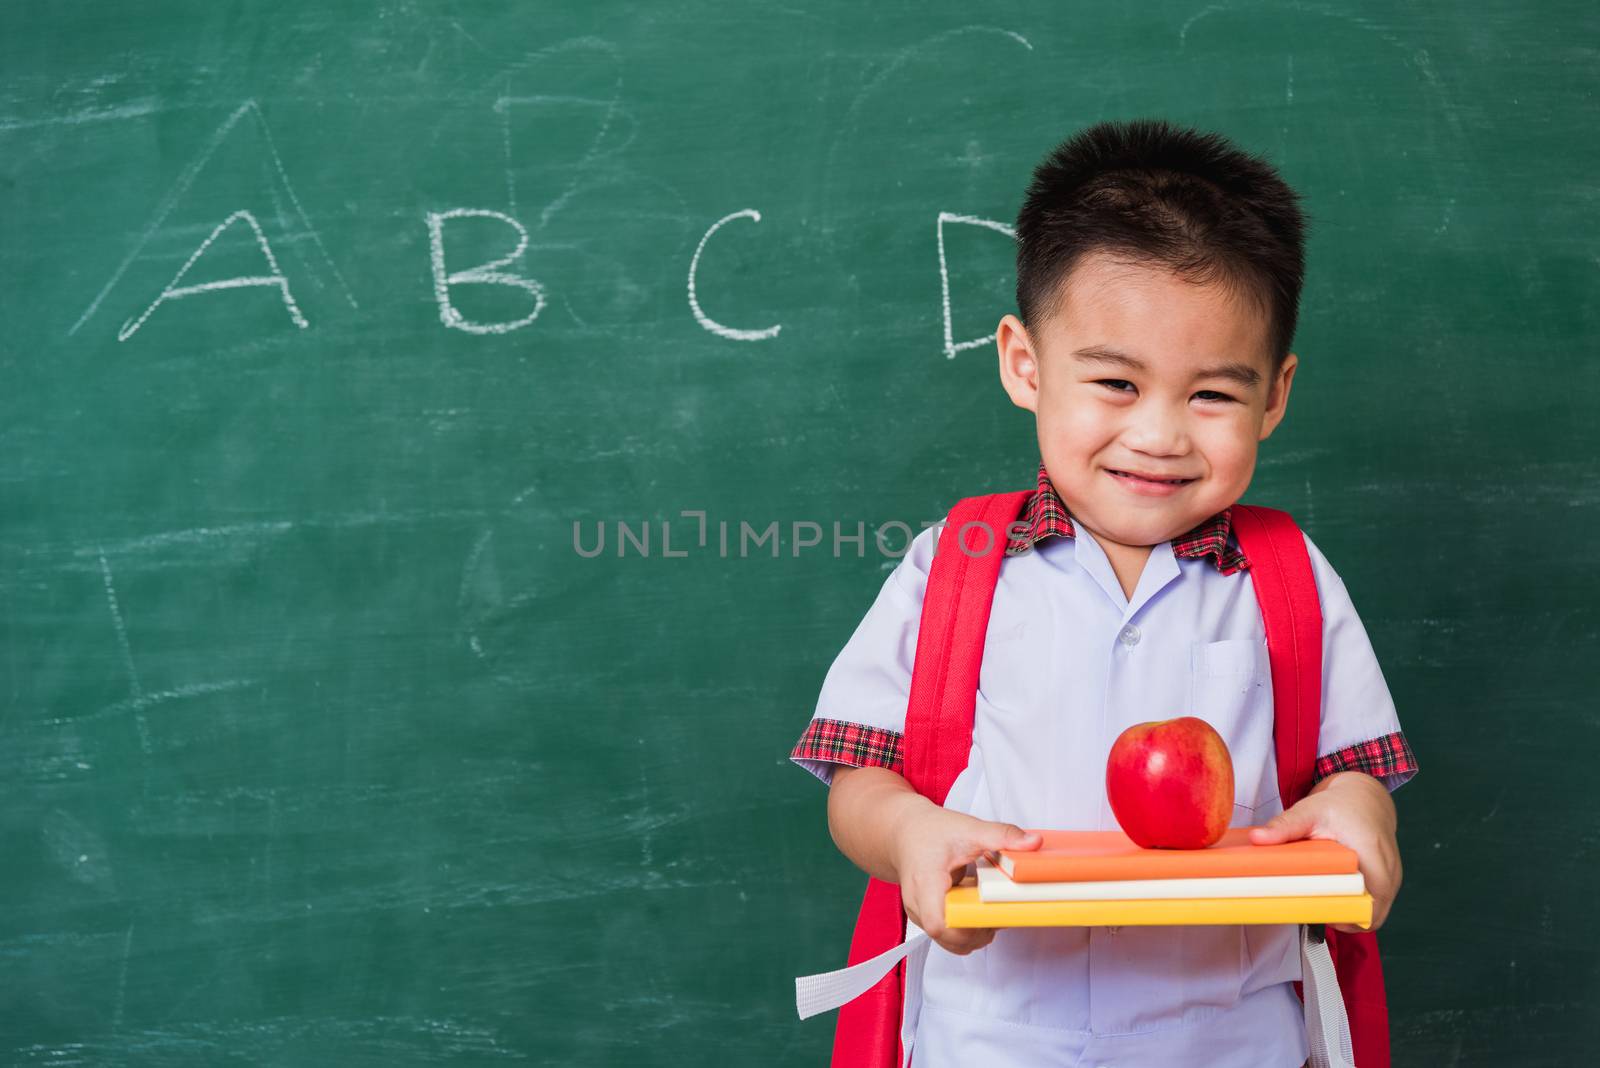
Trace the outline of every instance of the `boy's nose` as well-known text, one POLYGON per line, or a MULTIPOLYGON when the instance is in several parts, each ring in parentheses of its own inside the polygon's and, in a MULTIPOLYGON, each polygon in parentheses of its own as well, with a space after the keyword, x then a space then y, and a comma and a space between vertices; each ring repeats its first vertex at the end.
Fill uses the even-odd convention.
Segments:
POLYGON ((1152 403, 1145 403, 1129 417, 1132 422, 1123 438, 1128 449, 1152 457, 1169 457, 1186 451, 1188 431, 1183 417, 1165 407, 1152 403))

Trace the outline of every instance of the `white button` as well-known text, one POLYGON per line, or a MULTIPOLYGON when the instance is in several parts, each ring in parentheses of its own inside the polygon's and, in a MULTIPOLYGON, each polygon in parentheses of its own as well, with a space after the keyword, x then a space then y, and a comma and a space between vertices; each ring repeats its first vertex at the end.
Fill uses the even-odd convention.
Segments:
POLYGON ((1140 639, 1140 631, 1138 627, 1130 624, 1124 627, 1118 636, 1119 640, 1126 646, 1131 647, 1137 644, 1140 639))

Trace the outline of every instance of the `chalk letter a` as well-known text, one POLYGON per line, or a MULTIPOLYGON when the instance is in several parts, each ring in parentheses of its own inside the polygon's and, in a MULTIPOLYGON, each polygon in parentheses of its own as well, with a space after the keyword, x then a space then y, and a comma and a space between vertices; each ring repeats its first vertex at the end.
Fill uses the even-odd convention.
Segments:
POLYGON ((248 210, 239 210, 230 215, 210 233, 151 305, 136 319, 124 323, 117 333, 118 342, 125 341, 135 333, 162 303, 206 292, 236 288, 263 286, 277 287, 291 319, 297 327, 304 329, 309 326, 294 300, 287 280, 280 269, 270 246, 255 218, 248 210), (240 218, 250 226, 271 272, 262 276, 242 276, 187 286, 180 286, 179 282, 222 232, 240 218))

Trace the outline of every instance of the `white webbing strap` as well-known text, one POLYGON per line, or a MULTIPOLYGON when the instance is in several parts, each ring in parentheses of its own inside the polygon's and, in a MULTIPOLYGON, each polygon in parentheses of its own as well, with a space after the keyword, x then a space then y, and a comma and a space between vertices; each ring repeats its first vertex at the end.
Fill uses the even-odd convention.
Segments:
POLYGON ((907 918, 907 938, 900 944, 874 957, 843 969, 795 978, 798 1017, 802 1020, 824 1011, 840 1007, 870 989, 902 959, 918 949, 929 935, 907 918))
POLYGON ((1311 1068, 1354 1068, 1352 1044, 1347 1016, 1330 952, 1320 932, 1313 939, 1309 925, 1302 924, 1300 932, 1304 1004, 1311 1068))
MULTIPOLYGON (((1308 925, 1301 925, 1300 933, 1304 1008, 1312 1068, 1354 1068, 1353 1051, 1347 1017, 1330 952, 1320 934, 1313 939, 1308 925)), ((872 987, 904 958, 921 947, 929 936, 908 919, 906 941, 874 957, 847 968, 795 978, 797 1015, 803 1020, 822 1012, 842 1006, 872 987)))

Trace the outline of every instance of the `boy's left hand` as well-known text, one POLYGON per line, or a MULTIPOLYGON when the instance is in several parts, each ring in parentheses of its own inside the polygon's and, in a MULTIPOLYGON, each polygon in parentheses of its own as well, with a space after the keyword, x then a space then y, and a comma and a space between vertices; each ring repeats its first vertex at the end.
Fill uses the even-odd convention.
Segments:
MULTIPOLYGON (((1373 917, 1369 930, 1376 931, 1384 921, 1401 884, 1402 871, 1396 836, 1397 814, 1386 785, 1361 771, 1338 772, 1319 781, 1304 798, 1250 833, 1251 844, 1268 845, 1308 838, 1335 840, 1355 851, 1367 891, 1373 897, 1373 917)), ((1330 924, 1336 931, 1361 932, 1363 928, 1350 924, 1330 924)))

